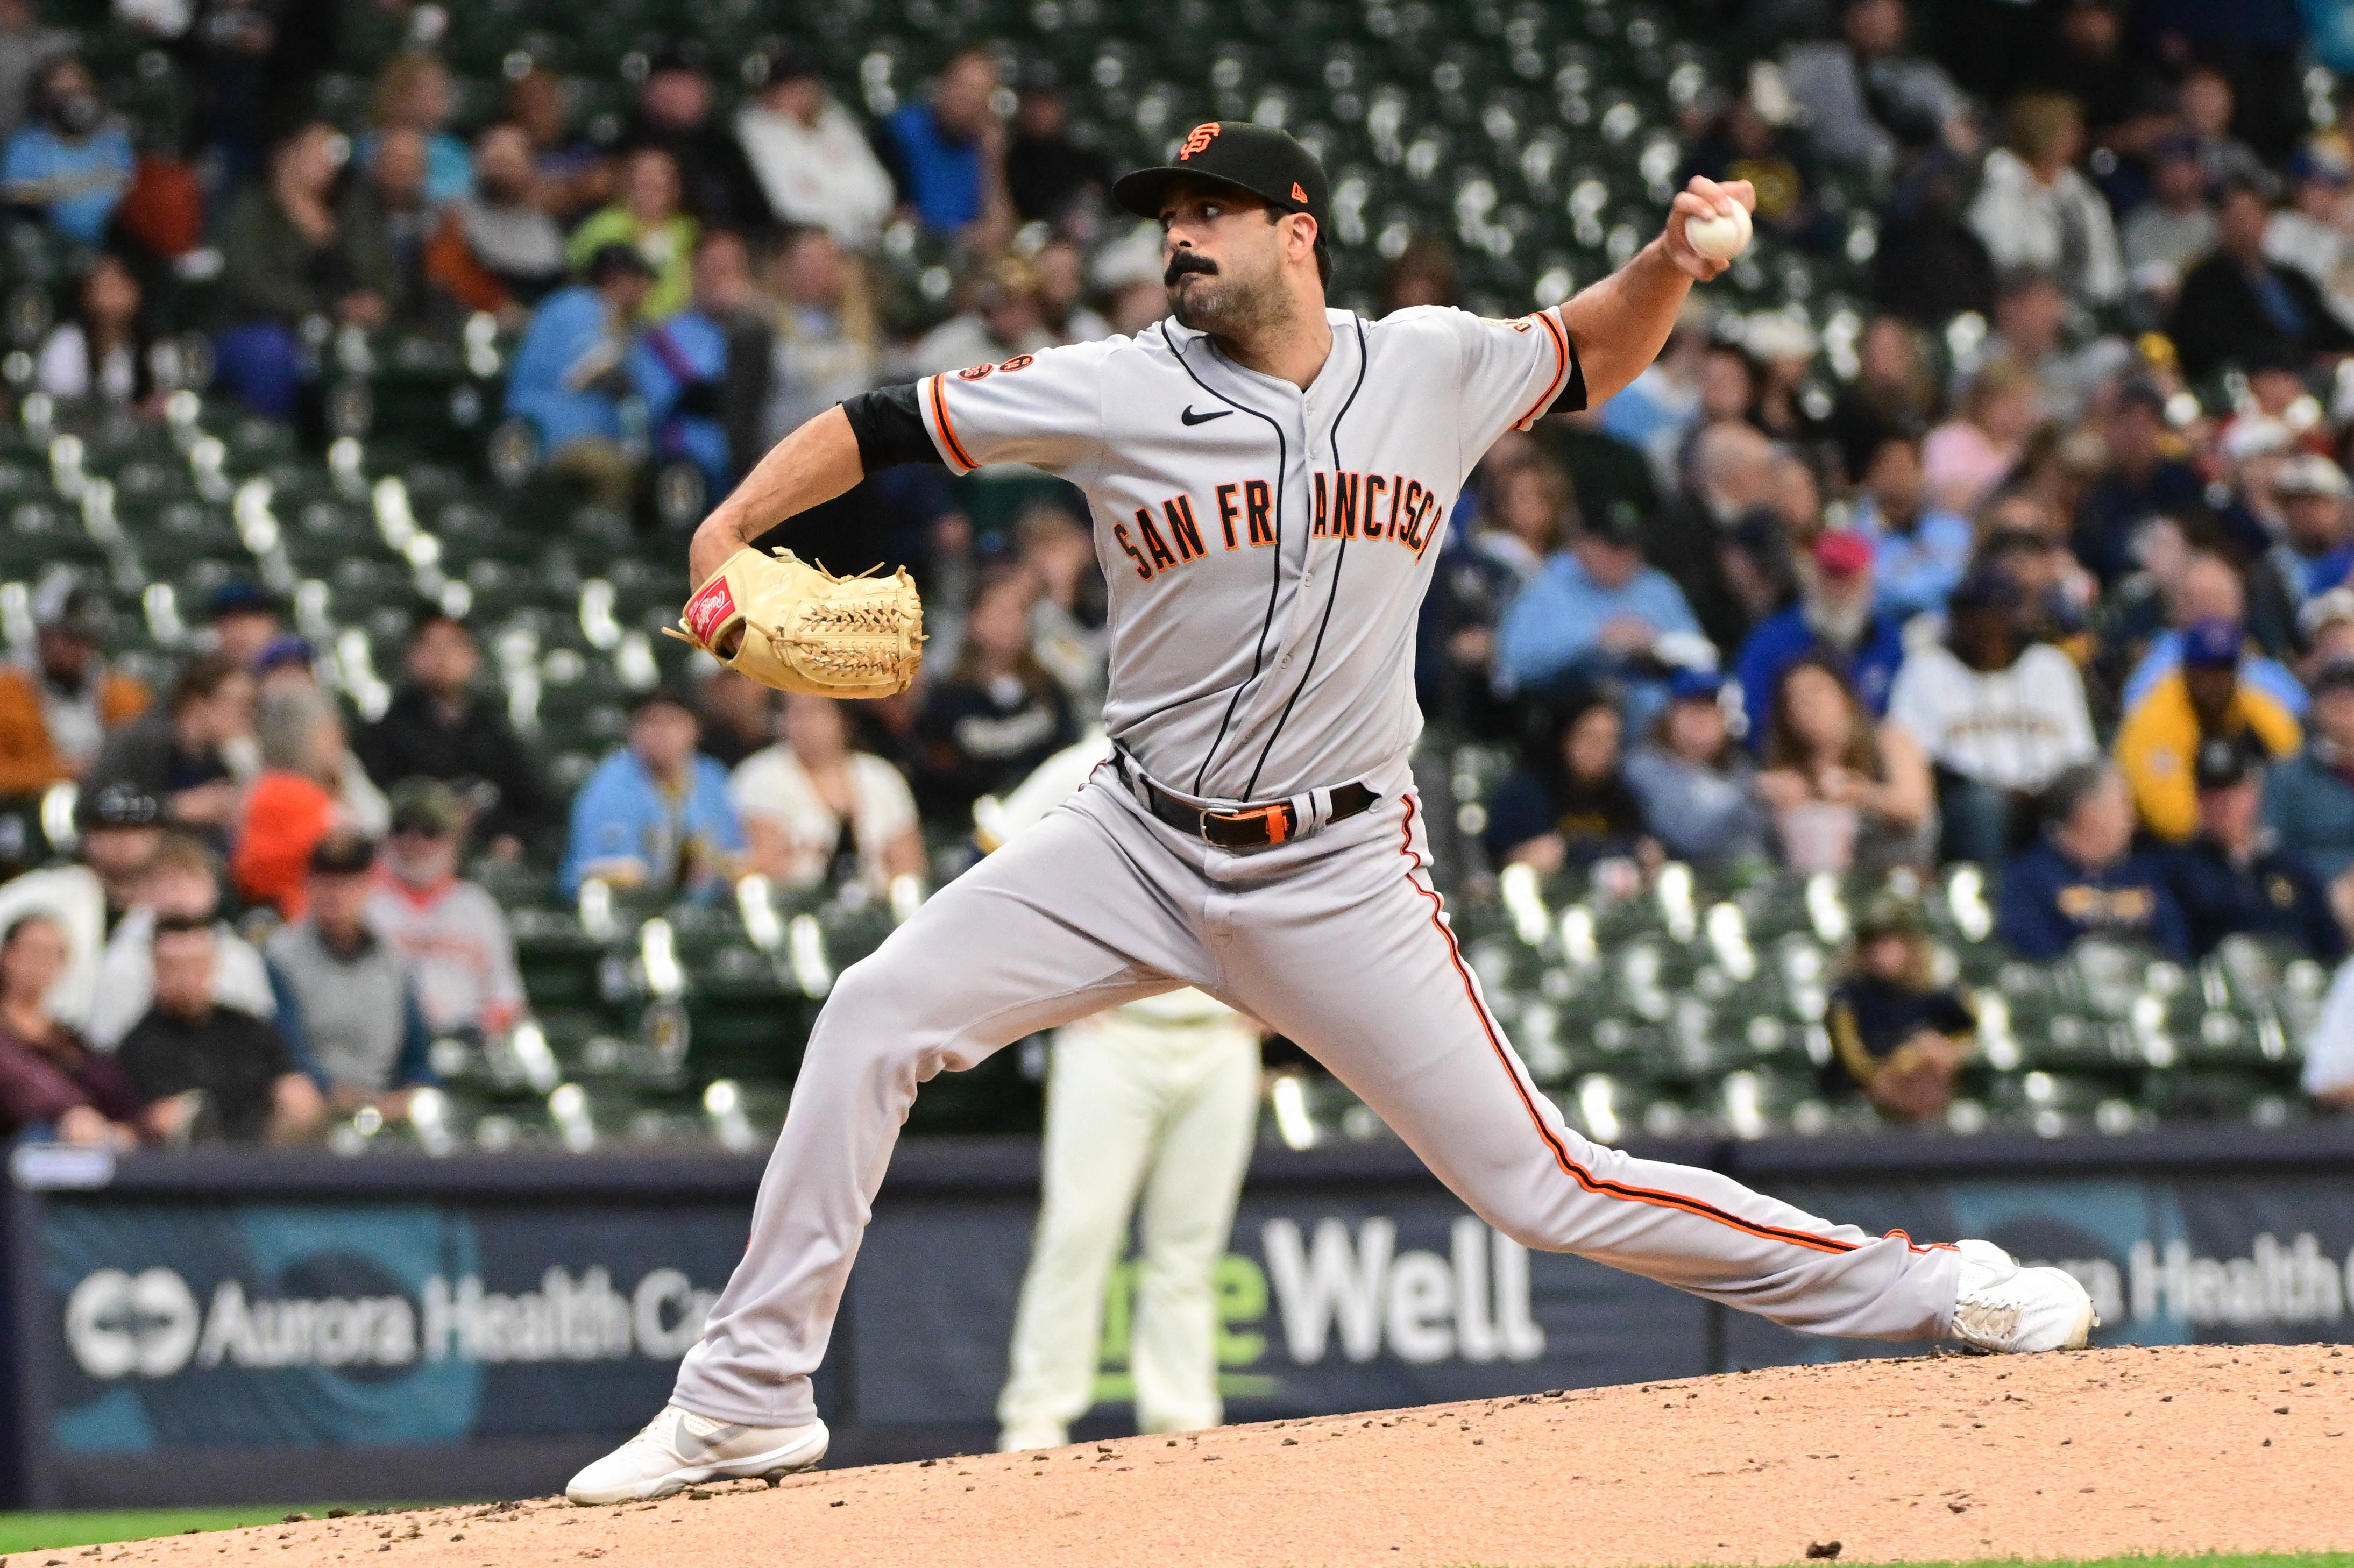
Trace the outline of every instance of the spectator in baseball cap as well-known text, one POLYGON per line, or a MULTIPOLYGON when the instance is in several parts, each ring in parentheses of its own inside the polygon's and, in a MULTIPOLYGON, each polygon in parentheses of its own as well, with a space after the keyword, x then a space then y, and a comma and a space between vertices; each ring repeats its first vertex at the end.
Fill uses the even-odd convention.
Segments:
POLYGON ((94 761, 107 735, 140 716, 153 700, 144 683, 106 667, 101 652, 106 638, 102 607, 92 590, 68 585, 37 606, 34 661, 0 668, 0 797, 36 795, 55 782, 81 778, 94 761))
POLYGON ((2337 883, 2354 864, 2354 658, 2342 658, 2320 666, 2312 681, 2312 705, 2302 748, 2271 767, 2264 780, 2263 818, 2281 846, 2324 881, 2337 883))
POLYGON ((2328 458, 2307 451, 2287 460, 2274 476, 2272 489, 2282 517, 2282 537, 2255 569, 2250 597, 2259 597, 2269 587, 2281 595, 2292 618, 2311 599, 2344 583, 2354 566, 2354 520, 2349 520, 2348 498, 2353 492, 2342 469, 2328 458))
POLYGON ((2192 959, 2206 957, 2225 937, 2240 934, 2285 939, 2317 960, 2334 965, 2347 947, 2325 885, 2308 862, 2281 846, 2262 818, 2266 757, 2260 744, 2245 734, 2232 737, 2214 736, 2201 741, 2193 768, 2198 828, 2190 842, 2168 850, 2162 860, 2168 883, 2185 915, 2192 959))
POLYGON ((2235 741, 2248 736, 2269 757, 2285 757, 2296 751, 2303 739, 2298 722, 2286 709, 2246 679, 2243 665, 2245 635, 2238 622, 2211 618, 2193 622, 2183 633, 2181 667, 2165 676, 2126 716, 2116 740, 2116 758, 2129 781, 2143 824, 2156 836, 2174 844, 2189 841, 2198 827, 2194 768, 2200 747, 2211 738, 2235 741))
POLYGON ((1870 901, 1857 917, 1846 975, 1834 991, 1825 1018, 1835 1057, 1823 1075, 1829 1091, 1858 1088, 1883 1116, 1899 1122, 1917 1122, 1942 1116, 1954 1097, 1957 1073, 1975 1052, 1977 1018, 1963 996, 1935 982, 1934 948, 1917 906, 1885 892, 1870 901))
POLYGON ((630 392, 623 366, 640 313, 655 282, 655 270, 633 245, 613 241, 598 246, 587 257, 586 281, 559 291, 542 302, 514 352, 506 395, 507 410, 530 423, 546 454, 543 468, 552 478, 581 484, 601 504, 626 511, 634 491, 635 472, 622 448, 621 400, 630 392))
POLYGON ((1667 705, 1626 760, 1624 774, 1649 830, 1671 858, 1691 863, 1713 877, 1735 874, 1744 867, 1763 867, 1766 858, 1766 815, 1755 786, 1755 765, 1730 732, 1723 699, 1727 679, 1714 669, 1676 669, 1666 680, 1667 705))
POLYGON ((2117 768, 2104 760, 2064 770, 2045 793, 2046 826, 2041 841, 2006 864, 1998 896, 1997 932, 2019 955, 2037 962, 2061 959, 2084 937, 2139 944, 2178 959, 2187 957, 2187 934, 2181 912, 2154 857, 2134 853, 2135 812, 2130 789, 2117 768))
POLYGON ((785 43, 764 56, 765 74, 756 100, 737 111, 732 129, 775 218, 785 225, 822 229, 844 249, 865 250, 876 245, 894 202, 893 182, 875 155, 861 122, 829 94, 814 58, 798 44, 785 43))
POLYGON ((685 895, 713 894, 733 877, 745 848, 741 826, 728 795, 726 769, 695 749, 699 726, 693 696, 670 686, 657 686, 642 694, 633 708, 627 743, 608 756, 588 777, 575 798, 561 877, 567 895, 576 894, 582 881, 593 876, 619 885, 685 895))
POLYGON ((427 1023, 434 1033, 482 1037, 502 1033, 521 1018, 525 1001, 507 921, 496 900, 478 885, 456 874, 466 813, 454 790, 438 780, 417 779, 400 782, 391 792, 391 830, 379 856, 379 874, 366 904, 368 924, 405 959, 427 1023))
POLYGON ((1047 222, 1079 236, 1103 222, 1100 205, 1112 185, 1112 172, 1102 153, 1076 141, 1068 132, 1066 101, 1059 76, 1050 61, 1026 62, 1019 76, 1017 101, 1005 158, 1007 193, 1021 220, 1047 222))
POLYGON ((1680 588, 1644 560, 1640 519, 1631 509, 1604 508, 1590 515, 1579 514, 1566 549, 1553 555, 1509 603, 1497 630, 1497 666, 1502 682, 1520 692, 1540 692, 1572 683, 1612 682, 1625 687, 1629 723, 1646 726, 1666 702, 1661 641, 1667 640, 1671 653, 1678 640, 1713 656, 1680 588))
POLYGON ((1750 726, 1752 749, 1762 746, 1767 709, 1783 673, 1803 658, 1824 659, 1841 672, 1875 721, 1885 715, 1894 678, 1905 657, 1901 621, 1878 607, 1873 544, 1862 535, 1841 529, 1824 529, 1799 562, 1799 599, 1759 622, 1741 649, 1735 669, 1750 726))
POLYGON ((206 620, 214 648, 238 666, 250 670, 261 651, 281 634, 281 624, 277 599, 258 584, 238 578, 217 588, 207 601, 206 620))
POLYGON ((702 227, 743 229, 767 227, 773 219, 771 209, 732 129, 714 119, 714 92, 706 56, 698 43, 681 39, 652 52, 639 93, 638 112, 623 132, 622 144, 631 149, 652 146, 666 154, 676 172, 685 208, 702 227))
POLYGON ((429 1060, 430 1037, 404 956, 369 925, 366 913, 375 885, 376 845, 358 834, 338 831, 322 839, 310 853, 305 915, 274 931, 265 943, 282 1033, 303 1043, 310 1069, 339 1112, 372 1103, 395 1115, 405 1109, 407 1089, 434 1081, 429 1060))

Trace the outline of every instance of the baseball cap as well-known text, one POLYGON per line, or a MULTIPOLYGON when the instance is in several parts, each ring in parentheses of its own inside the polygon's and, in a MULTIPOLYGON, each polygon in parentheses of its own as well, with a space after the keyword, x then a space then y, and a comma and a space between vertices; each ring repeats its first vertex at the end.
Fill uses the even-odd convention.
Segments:
POLYGON ((2193 769, 2195 787, 2201 792, 2231 787, 2245 781, 2261 768, 2267 758, 2260 747, 2248 736, 2233 737, 2212 736, 2201 742, 2195 758, 2193 769))
POLYGON ((2244 641, 2244 632, 2238 622, 2212 617, 2195 622, 2183 632, 2181 661, 2186 669, 2235 668, 2240 662, 2244 641))
POLYGON ((157 800, 134 785, 118 781, 80 795, 76 802, 75 823, 84 832, 92 829, 148 827, 160 825, 164 816, 157 800))
POLYGON ((368 872, 375 863, 376 847, 373 842, 358 833, 347 831, 336 831, 322 838, 313 849, 309 862, 310 873, 318 875, 356 875, 368 872))
POLYGON ((436 837, 455 833, 464 823, 464 812, 454 789, 440 779, 421 778, 407 779, 395 786, 388 798, 389 827, 393 833, 413 832, 436 837))
POLYGON ((1725 682, 1724 674, 1716 670, 1683 666, 1676 669, 1669 675, 1666 684, 1670 699, 1674 701, 1717 701, 1725 682))
POLYGON ((700 709, 694 696, 677 685, 664 681, 639 694, 630 705, 629 712, 632 719, 656 705, 666 705, 679 709, 691 715, 699 715, 700 709))
POLYGON ((312 643, 301 636, 289 633, 274 638, 254 657, 253 673, 259 676, 285 665, 311 666, 316 658, 312 643))
POLYGON ((1870 898, 1855 917, 1853 927, 1855 939, 1862 944, 1885 936, 1915 936, 1923 934, 1925 928, 1921 910, 1915 902, 1892 890, 1884 889, 1870 898))
POLYGON ((1861 535, 1843 529, 1825 529, 1816 539, 1812 553, 1817 567, 1828 576, 1839 578, 1853 577, 1871 567, 1874 556, 1872 543, 1861 535))
POLYGON ((2327 627, 2345 622, 2354 622, 2354 589, 2342 586, 2316 596, 2305 604, 2297 616, 2297 628, 2301 636, 2309 641, 2327 627))
POLYGON ((1285 132, 1243 121, 1214 121, 1195 126, 1185 137, 1172 164, 1132 171, 1116 181, 1112 193, 1116 204, 1142 217, 1158 220, 1167 190, 1180 179, 1193 177, 1237 187, 1283 211, 1304 212, 1316 218, 1320 235, 1330 237, 1329 181, 1320 162, 1301 143, 1285 132))
POLYGON ((2306 452, 2285 461, 2273 482, 2273 488, 2279 496, 2303 496, 2343 498, 2354 491, 2342 469, 2329 458, 2317 453, 2306 452))
POLYGON ((106 636, 106 618, 103 605, 96 592, 87 588, 77 587, 69 588, 39 616, 38 624, 42 628, 94 646, 103 643, 106 636))
POLYGON ((658 271, 635 246, 620 242, 612 242, 599 247, 593 252, 585 270, 585 276, 593 284, 599 284, 620 273, 630 272, 649 279, 658 277, 658 271))
POLYGON ((2354 689, 2354 659, 2342 658, 2330 662, 2315 673, 2311 683, 2312 694, 2317 696, 2330 691, 2354 689))
POLYGON ((209 620, 217 620, 233 615, 247 614, 276 615, 278 607, 275 599, 260 586, 249 580, 238 579, 223 584, 213 592, 208 602, 207 614, 209 620))
POLYGON ((1638 548, 1641 543, 1642 519, 1638 508, 1623 502, 1616 501, 1601 506, 1579 511, 1577 530, 1595 540, 1622 548, 1638 548))
MULTIPOLYGON (((1952 590, 1947 602, 1947 613, 1978 609, 2014 610, 2019 608, 2020 596, 2016 583, 2000 570, 1982 567, 1967 577, 1952 590)), ((2040 535, 2029 534, 2023 535, 2040 546, 2045 543, 2040 535)))
POLYGON ((813 56, 806 48, 796 42, 786 40, 774 45, 761 58, 765 69, 762 80, 763 86, 776 86, 786 82, 817 77, 822 73, 813 56))

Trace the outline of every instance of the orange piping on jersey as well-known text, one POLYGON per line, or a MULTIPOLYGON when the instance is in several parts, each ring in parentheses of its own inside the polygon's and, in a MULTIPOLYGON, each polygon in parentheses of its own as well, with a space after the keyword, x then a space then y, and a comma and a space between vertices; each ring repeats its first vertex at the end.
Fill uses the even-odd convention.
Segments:
POLYGON ((949 447, 950 455, 968 471, 979 466, 965 451, 953 430, 943 396, 944 376, 936 374, 931 379, 931 398, 938 426, 942 438, 949 447))
POLYGON ((1585 1190, 1603 1196, 1682 1211, 1760 1237, 1839 1255, 1858 1250, 1858 1244, 1747 1221, 1691 1196, 1601 1180, 1575 1162, 1545 1124, 1478 992, 1451 931, 1442 916, 1443 906, 1437 893, 1414 881, 1415 856, 1411 847, 1411 826, 1416 803, 1411 794, 1405 798, 1406 815, 1402 825, 1402 855, 1409 861, 1408 882, 1414 891, 1431 901, 1433 925, 1447 946, 1449 957, 1500 1066, 1509 1077, 1541 1139, 1546 1144, 1559 1168, 1585 1190))
POLYGON ((1543 413, 1559 395, 1566 380, 1570 360, 1564 328, 1556 319, 1554 311, 1549 308, 1534 313, 1534 319, 1543 325, 1555 346, 1557 360, 1556 374, 1543 396, 1515 423, 1515 428, 1525 428, 1543 413))

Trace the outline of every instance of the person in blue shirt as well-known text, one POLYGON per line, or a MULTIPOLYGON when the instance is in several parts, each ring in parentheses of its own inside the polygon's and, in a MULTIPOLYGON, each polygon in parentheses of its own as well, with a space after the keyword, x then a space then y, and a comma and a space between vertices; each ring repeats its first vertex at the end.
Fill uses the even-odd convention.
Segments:
POLYGON ((2264 779, 2263 815, 2280 843, 2322 880, 2335 882, 2354 863, 2354 661, 2338 660, 2322 666, 2313 680, 2311 717, 2301 750, 2271 767, 2264 779))
POLYGON ((2192 958, 2204 958, 2227 937, 2237 934, 2286 939, 2323 963, 2334 964, 2346 953, 2346 934, 2333 914, 2327 889, 2306 863, 2280 842, 2261 820, 2266 762, 2261 746, 2245 735, 2236 739, 2212 737, 2201 744, 2193 765, 2200 829, 2192 842, 2165 851, 2162 864, 2170 889, 2184 913, 2192 958))
POLYGON ((2009 861, 1998 895, 1997 932, 2020 957, 2041 962, 2060 959, 2083 937, 2143 944, 2178 960, 2189 957, 2188 924, 2159 865, 2152 858, 2130 853, 2136 815, 2125 779, 2112 764, 2086 763, 2063 772, 2046 793, 2052 821, 2039 843, 2009 861))
POLYGON ((1616 679, 1625 684, 1629 724, 1641 727, 1666 705, 1665 675, 1672 666, 1714 662, 1714 655, 1681 589, 1663 573, 1644 564, 1639 521, 1630 510, 1612 508, 1582 517, 1569 549, 1553 555, 1507 607, 1498 630, 1497 668, 1500 684, 1524 694, 1557 688, 1567 683, 1616 679))
POLYGON ((549 472, 580 481, 605 504, 626 508, 635 477, 622 449, 622 400, 631 393, 626 364, 636 314, 655 279, 654 269, 631 246, 614 244, 599 248, 589 260, 585 282, 559 291, 542 302, 516 349, 506 393, 506 411, 529 421, 538 437, 549 472))
MULTIPOLYGON (((2153 636, 2123 683, 2119 707, 2127 714, 2140 705, 2153 690, 2181 666, 2186 626, 2214 619, 2243 625, 2248 619, 2246 593, 2239 573, 2220 556, 2203 550, 2192 552, 2166 592, 2166 613, 2173 624, 2153 636)), ((2308 709, 2308 694, 2296 675, 2277 661, 2250 650, 2242 662, 2243 680, 2301 721, 2308 709)))
POLYGON ((1809 656, 1826 660, 1845 677, 1875 721, 1885 715, 1892 685, 1905 655, 1901 620, 1878 609, 1872 542, 1852 532, 1828 530, 1819 535, 1802 571, 1799 600, 1757 624, 1742 648, 1736 668, 1752 749, 1762 747, 1768 709, 1783 672, 1809 656))
POLYGON ((75 56, 61 56, 42 66, 33 93, 37 115, 11 135, 0 158, 0 187, 10 206, 37 211, 64 237, 87 247, 99 244, 131 179, 137 159, 129 135, 121 124, 108 119, 88 68, 75 56))
POLYGON ((934 80, 926 100, 905 106, 884 122, 877 131, 876 151, 896 183, 902 205, 911 208, 927 231, 951 237, 989 215, 1003 202, 1002 166, 1004 133, 991 101, 1000 84, 995 57, 984 48, 967 48, 951 58, 934 80))
POLYGON ((645 401, 655 450, 664 460, 691 461, 703 475, 706 495, 716 500, 732 486, 735 473, 722 400, 728 372, 730 317, 754 289, 743 238, 728 231, 706 231, 694 257, 695 302, 690 308, 641 331, 625 361, 629 381, 645 401))
POLYGON ((1967 571, 1976 540, 1969 520, 1952 511, 1929 507, 1918 440, 1909 435, 1892 435, 1880 441, 1864 472, 1862 494, 1852 516, 1852 530, 1873 545, 1877 609, 1901 621, 1924 612, 1940 612, 1967 571))
POLYGON ((575 799, 560 881, 569 896, 591 875, 612 884, 695 896, 723 889, 737 869, 747 844, 727 789, 727 769, 696 749, 700 726, 691 699, 670 688, 658 687, 641 697, 632 714, 627 745, 608 757, 589 776, 575 799))

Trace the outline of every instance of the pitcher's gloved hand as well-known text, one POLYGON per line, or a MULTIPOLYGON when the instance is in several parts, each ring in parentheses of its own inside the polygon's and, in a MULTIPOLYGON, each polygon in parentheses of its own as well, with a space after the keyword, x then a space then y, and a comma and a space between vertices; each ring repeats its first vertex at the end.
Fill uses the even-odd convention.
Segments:
POLYGON ((772 559, 748 546, 737 551, 690 598, 681 620, 683 631, 665 631, 711 653, 729 668, 768 686, 791 693, 843 698, 883 697, 907 690, 921 664, 922 607, 915 584, 903 567, 891 577, 834 577, 779 548, 772 559))

